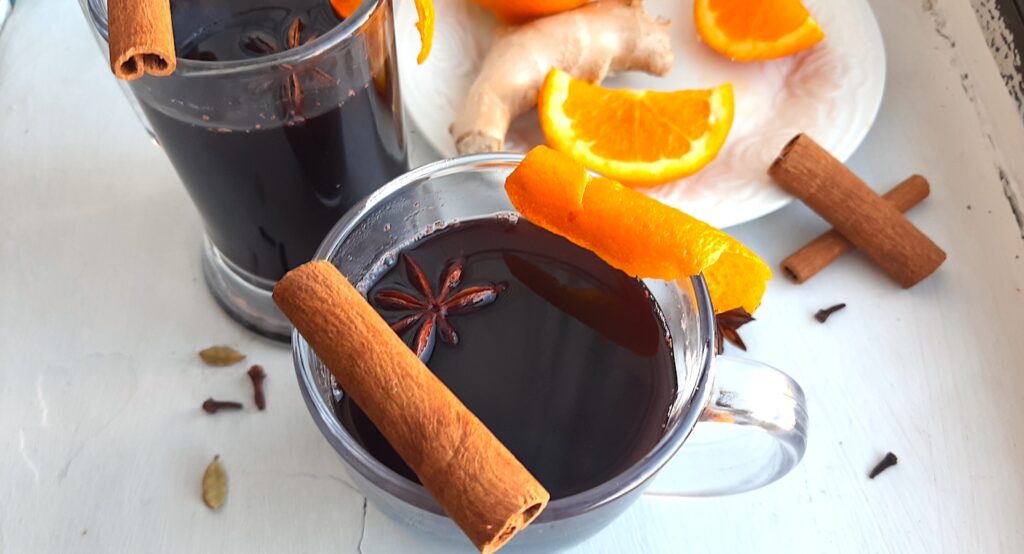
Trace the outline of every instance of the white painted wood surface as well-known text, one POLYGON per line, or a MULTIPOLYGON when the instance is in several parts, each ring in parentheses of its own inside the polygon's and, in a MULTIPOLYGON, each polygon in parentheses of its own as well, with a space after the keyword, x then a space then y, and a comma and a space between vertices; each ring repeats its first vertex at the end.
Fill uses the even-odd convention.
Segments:
MULTIPOLYGON (((0 38, 0 553, 83 552, 443 552, 445 546, 385 519, 350 486, 335 455, 311 422, 295 384, 288 350, 247 334, 218 311, 199 278, 199 219, 164 155, 151 144, 122 97, 72 0, 20 1, 0 38), (244 368, 210 369, 197 362, 195 350, 213 343, 231 343, 268 369, 268 411, 209 417, 197 408, 206 396, 250 398, 244 368), (218 452, 227 466, 232 490, 225 508, 213 514, 199 500, 199 481, 206 463, 218 452)), ((1024 552, 1024 421, 1024 240, 1008 198, 1019 199, 1024 176, 1024 131, 967 0, 874 1, 889 53, 889 83, 879 120, 850 165, 878 189, 888 188, 914 171, 930 177, 934 194, 910 216, 948 252, 949 259, 936 275, 910 291, 901 290, 854 254, 802 286, 774 280, 756 322, 744 329, 751 356, 785 369, 802 383, 810 400, 811 436, 808 454, 794 474, 756 493, 717 499, 644 498, 612 526, 578 548, 577 552, 1024 552), (899 454, 900 465, 870 482, 865 473, 887 449, 899 454), (822 326, 811 318, 815 310, 842 300, 850 305, 822 326)), ((826 225, 803 206, 795 205, 734 232, 774 264, 826 225)))

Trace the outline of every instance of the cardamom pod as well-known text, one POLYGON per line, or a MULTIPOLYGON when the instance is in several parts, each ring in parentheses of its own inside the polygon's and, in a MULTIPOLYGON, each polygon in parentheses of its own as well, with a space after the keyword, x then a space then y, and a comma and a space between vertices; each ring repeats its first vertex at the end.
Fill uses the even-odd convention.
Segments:
POLYGON ((226 498, 228 490, 227 485, 227 475, 222 465, 219 461, 219 455, 216 455, 213 460, 207 467, 204 474, 202 482, 202 497, 205 504, 213 510, 217 510, 224 502, 226 498))
POLYGON ((246 356, 230 347, 224 346, 212 346, 199 352, 199 355, 204 362, 210 365, 217 366, 229 366, 243 360, 246 356))

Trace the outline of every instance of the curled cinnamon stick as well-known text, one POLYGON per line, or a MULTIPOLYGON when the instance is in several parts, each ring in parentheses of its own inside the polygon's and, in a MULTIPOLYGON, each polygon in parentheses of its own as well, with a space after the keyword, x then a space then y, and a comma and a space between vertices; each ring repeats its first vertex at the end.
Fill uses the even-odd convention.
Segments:
POLYGON ((841 162, 832 156, 808 136, 800 134, 788 143, 769 169, 769 174, 786 190, 796 196, 835 227, 845 238, 862 251, 904 288, 911 287, 933 273, 945 261, 946 255, 937 245, 911 223, 891 204, 880 197, 841 162))
POLYGON ((455 523, 483 553, 494 552, 537 517, 549 501, 549 493, 510 452, 417 357, 330 262, 312 261, 289 272, 274 288, 273 299, 316 352, 344 390, 369 417, 455 523))
POLYGON ((109 51, 111 67, 116 77, 127 80, 138 79, 146 73, 156 76, 164 76, 172 74, 176 67, 175 47, 171 19, 170 0, 108 0, 109 51))
MULTIPOLYGON (((785 273, 799 284, 805 282, 847 252, 856 248, 838 230, 832 229, 819 236, 786 258, 781 265, 785 273)), ((905 212, 925 199, 931 193, 928 181, 922 175, 912 175, 881 197, 901 212, 905 212)))

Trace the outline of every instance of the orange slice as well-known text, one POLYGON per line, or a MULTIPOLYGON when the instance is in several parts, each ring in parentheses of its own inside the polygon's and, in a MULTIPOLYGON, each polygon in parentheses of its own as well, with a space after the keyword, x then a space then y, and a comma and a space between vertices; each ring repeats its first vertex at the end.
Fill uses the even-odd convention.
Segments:
POLYGON ((591 0, 472 0, 477 4, 493 12, 503 21, 516 24, 525 22, 536 18, 553 14, 579 7, 589 2, 591 0))
POLYGON ((594 171, 630 185, 647 186, 672 181, 697 172, 715 158, 722 147, 732 124, 734 107, 732 86, 727 84, 708 90, 687 90, 672 92, 608 89, 579 80, 554 68, 547 77, 540 93, 538 103, 541 124, 549 146, 568 154, 594 171))
POLYGON ((813 46, 825 38, 824 32, 799 0, 694 0, 694 19, 699 35, 712 49, 736 61, 748 61, 772 59, 790 55, 813 46))
MULTIPOLYGON (((418 18, 416 26, 421 38, 421 47, 417 59, 418 64, 423 64, 428 57, 431 50, 435 23, 435 11, 431 0, 414 0, 418 18)), ((339 17, 346 18, 352 15, 358 8, 364 0, 330 0, 332 8, 339 17)))
POLYGON ((563 154, 541 145, 532 150, 505 182, 506 191, 514 207, 530 221, 594 252, 611 265, 633 276, 671 280, 704 273, 716 313, 722 313, 741 306, 752 314, 760 303, 772 271, 758 256, 733 238, 703 222, 607 178, 592 177, 581 164, 563 154))

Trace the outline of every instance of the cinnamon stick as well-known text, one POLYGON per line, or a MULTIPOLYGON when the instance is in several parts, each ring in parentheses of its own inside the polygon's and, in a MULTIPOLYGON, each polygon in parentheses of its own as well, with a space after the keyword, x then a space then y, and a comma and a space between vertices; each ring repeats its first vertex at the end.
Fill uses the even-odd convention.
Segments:
POLYGON ((148 73, 155 76, 164 76, 172 74, 176 67, 175 49, 170 8, 170 0, 108 0, 109 49, 111 68, 116 77, 127 80, 137 79, 148 73))
MULTIPOLYGON (((805 282, 834 261, 855 247, 838 230, 833 229, 824 233, 807 244, 785 259, 781 265, 785 273, 798 283, 805 282)), ((931 193, 928 181, 922 175, 912 175, 881 197, 901 212, 905 212, 925 199, 931 193)))
POLYGON ((312 261, 289 272, 274 288, 273 299, 330 370, 341 387, 369 417, 455 523, 483 553, 494 552, 537 517, 549 501, 549 493, 509 451, 416 356, 330 262, 312 261))
POLYGON ((933 273, 945 259, 946 255, 937 245, 911 223, 891 204, 880 197, 843 164, 805 134, 799 134, 788 143, 767 172, 786 190, 797 197, 834 226, 844 237, 870 257, 874 262, 904 288, 911 287, 933 273))

